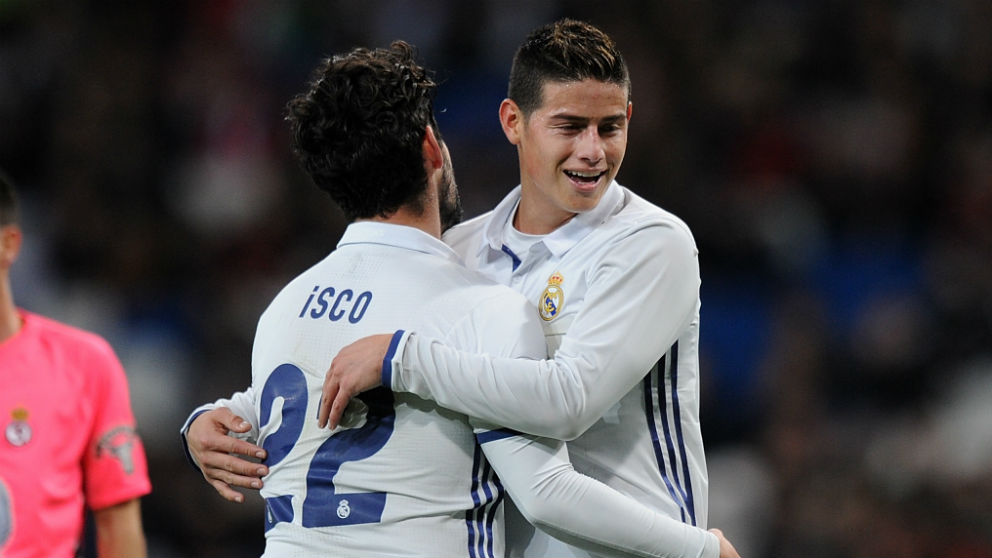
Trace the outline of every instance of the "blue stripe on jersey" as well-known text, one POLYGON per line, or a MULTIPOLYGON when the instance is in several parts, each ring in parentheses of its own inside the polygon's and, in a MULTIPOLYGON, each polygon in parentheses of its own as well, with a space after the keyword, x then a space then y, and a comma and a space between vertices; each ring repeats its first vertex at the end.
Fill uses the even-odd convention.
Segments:
POLYGON ((682 495, 688 509, 692 525, 696 525, 691 477, 689 469, 687 452, 684 441, 678 392, 678 341, 672 347, 670 353, 670 370, 673 412, 675 427, 679 449, 679 454, 682 459, 682 466, 685 483, 682 495))
MULTIPOLYGON (((643 387, 645 399, 645 409, 653 447, 661 476, 673 500, 682 508, 680 499, 667 474, 667 467, 663 456, 656 423, 660 411, 655 410, 654 398, 652 394, 652 377, 656 371, 663 370, 665 365, 665 357, 663 357, 645 377, 643 387)), ((658 399, 662 407, 664 406, 664 394, 660 394, 658 399)), ((663 407, 660 412, 663 417, 666 413, 663 407)), ((682 509, 682 521, 685 521, 685 513, 682 509)))
POLYGON ((391 361, 395 354, 398 345, 404 333, 404 330, 397 330, 393 335, 386 354, 383 359, 381 377, 382 381, 382 386, 391 391, 391 380, 392 372, 391 361))
POLYGON ((521 263, 521 259, 514 253, 512 251, 509 247, 504 244, 501 248, 502 251, 510 256, 512 260, 512 270, 515 271, 521 263))
POLYGON ((660 473, 674 502, 679 505, 682 521, 686 522, 686 514, 688 510, 690 523, 695 526, 694 504, 692 500, 691 482, 689 474, 687 461, 681 462, 683 472, 688 488, 688 495, 682 484, 679 475, 680 458, 686 455, 682 431, 677 389, 677 342, 672 348, 645 377, 643 387, 644 391, 646 416, 660 473), (664 389, 666 363, 670 363, 671 379, 671 389, 673 404, 673 416, 678 444, 679 455, 677 456, 669 425, 666 393, 664 389), (668 458, 666 462, 658 433, 657 422, 660 417, 668 458), (655 405, 654 390, 657 390, 657 411, 655 405), (669 477, 669 469, 674 477, 675 485, 669 477), (653 378, 657 378, 657 387, 653 383, 653 378))
POLYGON ((515 436, 521 435, 520 432, 507 428, 500 428, 502 429, 493 430, 481 433, 476 435, 476 438, 479 444, 483 444, 489 442, 503 439, 515 436))
POLYGON ((484 459, 480 445, 476 443, 473 458, 473 474, 471 488, 474 507, 466 511, 466 523, 468 539, 468 557, 473 558, 491 558, 495 557, 493 525, 499 506, 503 500, 504 491, 501 483, 495 475, 488 462, 484 459))
POLYGON ((504 495, 502 484, 486 459, 484 461, 484 474, 487 481, 484 486, 490 503, 486 508, 485 513, 485 529, 487 541, 485 557, 495 557, 494 546, 494 539, 493 526, 504 495))
POLYGON ((477 558, 477 540, 481 535, 478 531, 476 519, 476 514, 481 505, 479 494, 479 487, 480 479, 478 474, 479 466, 482 456, 480 447, 476 444, 473 459, 473 470, 471 491, 474 507, 466 511, 466 523, 468 539, 468 556, 471 558, 477 558))

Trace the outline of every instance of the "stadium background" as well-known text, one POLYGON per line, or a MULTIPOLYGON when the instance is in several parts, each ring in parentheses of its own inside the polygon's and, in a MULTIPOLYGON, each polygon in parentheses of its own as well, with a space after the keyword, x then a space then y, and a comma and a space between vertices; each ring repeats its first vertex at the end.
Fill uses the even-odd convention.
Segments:
POLYGON ((621 182, 684 218, 697 236, 702 272, 703 425, 711 474, 711 525, 723 528, 745 556, 992 556, 992 99, 992 4, 980 0, 937 2, 463 2, 456 0, 348 2, 43 2, 0 0, 0 165, 18 182, 25 206, 26 246, 13 278, 20 305, 105 335, 114 344, 129 373, 135 410, 148 451, 155 492, 142 503, 151 556, 253 556, 262 548, 262 514, 257 501, 239 506, 222 501, 183 461, 176 431, 191 407, 247 385, 253 325, 280 284, 333 248, 345 224, 331 202, 308 182, 289 156, 282 109, 322 56, 359 45, 383 46, 396 37, 412 41, 443 82, 437 106, 469 217, 489 208, 518 182, 515 154, 500 133, 496 116, 514 47, 535 26, 567 14, 599 24, 617 40, 632 67, 634 114, 621 182))

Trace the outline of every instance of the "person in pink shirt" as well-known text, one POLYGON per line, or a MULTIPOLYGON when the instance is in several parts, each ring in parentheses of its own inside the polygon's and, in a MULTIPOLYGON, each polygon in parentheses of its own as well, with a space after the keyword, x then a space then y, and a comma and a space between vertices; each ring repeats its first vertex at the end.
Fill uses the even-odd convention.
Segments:
POLYGON ((83 532, 85 507, 93 511, 98 556, 146 556, 146 544, 140 513, 140 497, 151 491, 144 448, 136 432, 125 371, 109 344, 99 336, 18 308, 14 303, 9 272, 18 255, 22 240, 14 188, 0 173, 0 431, 0 557, 70 557, 76 555, 83 532))

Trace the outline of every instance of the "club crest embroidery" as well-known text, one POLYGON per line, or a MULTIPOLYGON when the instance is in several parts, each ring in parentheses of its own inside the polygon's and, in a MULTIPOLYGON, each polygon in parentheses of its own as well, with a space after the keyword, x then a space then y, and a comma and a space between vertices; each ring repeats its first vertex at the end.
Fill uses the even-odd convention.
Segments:
POLYGON ((119 461, 125 473, 130 476, 134 471, 133 450, 136 442, 138 439, 135 430, 129 426, 120 426, 111 430, 102 436, 96 447, 96 457, 100 458, 107 455, 119 461))
POLYGON ((563 276, 557 271, 548 278, 547 286, 541 295, 541 299, 538 303, 539 313, 542 319, 546 321, 550 321, 559 315, 563 308, 564 304, 564 292, 562 288, 563 276))
POLYGON ((22 446, 28 443, 32 437, 32 429, 27 421, 29 414, 26 408, 18 407, 11 412, 11 422, 6 426, 5 433, 7 441, 14 446, 22 446))

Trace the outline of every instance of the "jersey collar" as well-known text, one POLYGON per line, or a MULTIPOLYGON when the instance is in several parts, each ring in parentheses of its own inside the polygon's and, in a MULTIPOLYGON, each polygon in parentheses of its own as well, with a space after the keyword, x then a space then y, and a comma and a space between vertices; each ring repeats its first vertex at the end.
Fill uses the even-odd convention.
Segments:
MULTIPOLYGON (((554 256, 560 256, 616 213, 623 200, 622 187, 614 180, 608 187, 597 206, 591 210, 577 215, 559 228, 546 235, 541 241, 554 256)), ((485 230, 485 245, 496 251, 502 251, 504 229, 515 214, 520 198, 521 188, 518 184, 495 208, 485 230)))
POLYGON ((448 246, 438 239, 417 228, 401 225, 372 221, 358 221, 348 225, 337 246, 339 248, 349 245, 366 244, 375 244, 388 246, 430 254, 450 260, 461 265, 463 260, 448 246))

